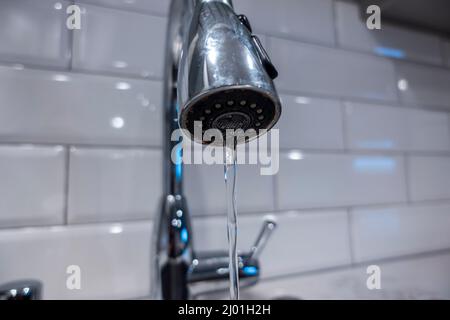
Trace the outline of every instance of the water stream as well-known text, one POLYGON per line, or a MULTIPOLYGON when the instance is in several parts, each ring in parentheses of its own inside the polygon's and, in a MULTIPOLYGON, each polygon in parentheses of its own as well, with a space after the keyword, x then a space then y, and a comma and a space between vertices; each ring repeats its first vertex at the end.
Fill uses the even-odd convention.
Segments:
POLYGON ((236 146, 232 148, 225 147, 225 156, 224 173, 226 189, 227 217, 227 231, 229 246, 229 267, 230 289, 230 300, 239 300, 239 265, 237 249, 237 220, 236 197, 236 175, 237 163, 236 146))

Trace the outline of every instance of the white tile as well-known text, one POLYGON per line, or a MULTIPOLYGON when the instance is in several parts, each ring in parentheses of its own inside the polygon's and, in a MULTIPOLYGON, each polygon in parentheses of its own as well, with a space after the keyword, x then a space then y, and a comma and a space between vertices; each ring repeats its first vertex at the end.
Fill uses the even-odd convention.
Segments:
POLYGON ((408 133, 406 120, 408 111, 404 108, 346 102, 346 108, 347 140, 350 148, 357 149, 382 149, 403 150, 407 148, 408 133))
POLYGON ((169 11, 170 0, 111 0, 75 0, 75 2, 80 3, 84 3, 107 7, 116 8, 122 10, 127 10, 134 11, 142 13, 146 13, 163 15, 167 15, 169 11))
POLYGON ((389 60, 369 55, 310 45, 302 44, 296 42, 274 38, 269 38, 269 48, 273 62, 277 67, 280 75, 276 82, 280 90, 287 90, 302 93, 308 93, 344 97, 352 97, 392 101, 396 100, 396 86, 394 66, 389 60))
POLYGON ((279 209, 291 209, 369 204, 405 201, 406 195, 404 173, 404 162, 402 157, 396 156, 366 155, 324 154, 308 154, 286 153, 281 156, 280 165, 280 170, 277 176, 278 196, 279 209))
POLYGON ((346 102, 346 107, 347 139, 350 148, 357 149, 383 149, 387 150, 442 151, 449 150, 450 146, 450 140, 448 114, 444 112, 434 112, 423 110, 409 109, 400 107, 346 102))
POLYGON ((143 297, 149 295, 150 287, 150 248, 151 222, 138 222, 136 223, 75 226, 69 227, 58 227, 35 229, 31 228, 0 231, 0 258, 2 262, 2 267, 0 271, 0 283, 23 279, 35 279, 43 282, 43 299, 122 299, 143 297), (67 290, 66 282, 68 278, 67 267, 73 265, 79 266, 81 271, 81 290, 67 290))
POLYGON ((450 149, 450 128, 449 114, 444 112, 430 112, 423 110, 411 110, 408 114, 408 129, 410 149, 413 150, 436 151, 446 151, 450 149))
POLYGON ((1 197, 0 206, 0 227, 13 227, 29 225, 44 225, 59 224, 63 222, 65 196, 64 192, 65 178, 65 150, 61 147, 6 146, 0 146, 0 193, 1 197))
POLYGON ((11 68, 0 68, 0 133, 0 142, 31 142, 54 143, 133 145, 148 145, 157 146, 161 145, 162 127, 162 84, 159 82, 108 77, 70 73, 62 73, 31 70, 15 70, 11 68))
MULTIPOLYGON (((224 170, 223 165, 201 165, 189 164, 185 166, 185 187, 184 191, 186 195, 190 211, 194 215, 204 215, 221 214, 226 213, 226 203, 224 175, 224 170)), ((261 165, 243 164, 237 166, 237 204, 239 212, 269 212, 274 209, 274 197, 273 176, 267 175, 261 175, 261 165)))
POLYGON ((418 156, 414 156, 409 159, 409 187, 412 200, 417 200, 445 199, 450 198, 450 157, 418 156))
POLYGON ((331 45, 335 43, 334 36, 333 15, 332 0, 283 0, 283 2, 278 2, 270 0, 241 0, 234 3, 235 9, 238 14, 246 14, 255 30, 265 34, 274 35, 296 39, 300 39, 323 43, 331 45))
POLYGON ((341 106, 339 101, 333 100, 314 98, 301 96, 281 95, 282 103, 282 114, 276 128, 280 130, 280 146, 284 148, 302 148, 325 149, 343 149, 343 123, 341 106))
POLYGON ((59 2, 64 9, 59 10, 55 9, 55 1, 51 0, 43 0, 39 1, 29 0, 1 0, 0 5, 0 61, 21 65, 33 65, 57 67, 68 67, 70 56, 69 29, 65 28, 66 16, 65 9, 71 2, 63 0, 59 2))
POLYGON ((401 100, 406 104, 410 104, 428 106, 436 106, 450 108, 450 70, 442 68, 417 65, 415 65, 408 63, 398 63, 398 84, 401 88, 400 93, 401 100))
MULTIPOLYGON (((279 275, 348 264, 350 263, 350 252, 348 238, 347 216, 345 211, 323 211, 325 212, 299 213, 287 213, 277 215, 277 226, 261 256, 261 270, 263 278, 279 275)), ((193 221, 195 247, 197 251, 220 250, 226 250, 227 246, 226 229, 226 218, 198 218, 193 221)), ((244 252, 249 250, 256 239, 262 225, 263 216, 240 216, 238 220, 239 235, 238 233, 239 251, 244 252)))
POLYGON ((74 33, 73 64, 74 69, 102 72, 109 72, 155 78, 162 78, 165 44, 165 32, 167 19, 158 17, 88 5, 81 5, 83 11, 81 18, 83 24, 81 30, 74 33))
POLYGON ((354 251, 354 256, 357 262, 398 256, 448 248, 450 247, 450 234, 448 231, 450 227, 450 203, 447 204, 393 207, 386 207, 371 209, 355 209, 352 213, 352 236, 354 251))
POLYGON ((69 221, 74 223, 98 221, 107 221, 141 219, 150 219, 157 210, 162 196, 162 155, 161 151, 138 150, 90 149, 72 148, 70 162, 69 205, 69 221))
MULTIPOLYGON (((368 276, 366 272, 366 266, 304 275, 279 279, 273 279, 261 282, 255 286, 241 290, 241 299, 267 300, 289 298, 312 300, 361 299, 368 300, 398 300, 396 299, 407 300, 423 299, 427 300, 450 299, 450 276, 448 272, 450 265, 450 254, 430 256, 377 264, 381 267, 381 290, 368 290, 366 284, 368 276)), ((229 292, 225 292, 217 294, 204 296, 200 298, 217 299, 229 299, 229 292)))
POLYGON ((366 25, 366 21, 362 17, 360 5, 356 3, 336 1, 336 18, 337 24, 338 42, 341 46, 352 49, 365 51, 392 58, 413 60, 436 64, 442 64, 441 46, 440 39, 437 35, 419 32, 399 27, 382 22, 382 30, 369 30, 366 25))

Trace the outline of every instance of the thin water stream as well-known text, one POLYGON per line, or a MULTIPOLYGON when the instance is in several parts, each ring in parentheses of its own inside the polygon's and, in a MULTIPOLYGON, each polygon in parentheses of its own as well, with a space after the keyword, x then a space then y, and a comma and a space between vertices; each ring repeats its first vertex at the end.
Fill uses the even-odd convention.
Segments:
POLYGON ((230 300, 239 300, 239 265, 237 249, 237 216, 236 199, 237 157, 236 146, 233 148, 225 147, 225 156, 224 173, 226 189, 227 217, 227 233, 229 245, 229 267, 230 289, 230 300))

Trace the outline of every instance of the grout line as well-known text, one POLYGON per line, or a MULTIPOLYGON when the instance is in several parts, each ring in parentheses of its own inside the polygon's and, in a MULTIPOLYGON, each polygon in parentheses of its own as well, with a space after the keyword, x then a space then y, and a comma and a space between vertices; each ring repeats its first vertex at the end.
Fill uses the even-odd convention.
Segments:
POLYGON ((70 147, 65 148, 65 173, 64 194, 64 199, 63 224, 67 226, 69 223, 69 188, 70 180, 69 182, 70 172, 70 147))
POLYGON ((35 147, 51 147, 60 146, 68 148, 82 148, 87 149, 110 150, 117 149, 124 150, 135 150, 162 151, 162 146, 138 145, 129 145, 97 144, 93 145, 89 144, 81 144, 61 143, 57 142, 53 143, 35 142, 29 142, 23 141, 25 142, 0 142, 0 146, 10 146, 15 147, 27 146, 31 144, 35 147))
POLYGON ((403 98, 402 97, 402 93, 399 88, 399 82, 401 78, 399 70, 399 64, 397 63, 393 63, 393 67, 395 80, 395 90, 398 103, 401 106, 405 106, 405 103, 403 98))
POLYGON ((274 206, 274 210, 278 210, 280 209, 279 196, 279 187, 278 182, 277 175, 272 175, 273 190, 274 206))
MULTIPOLYGON (((69 31, 69 43, 70 59, 68 68, 69 72, 73 72, 73 66, 74 48, 74 34, 75 30, 71 29, 69 31)), ((76 5, 75 0, 70 1, 71 6, 72 5, 76 5)))
POLYGON ((71 71, 72 73, 81 75, 98 76, 112 78, 116 78, 125 79, 145 81, 152 82, 163 82, 163 76, 154 76, 150 75, 146 77, 140 76, 135 74, 124 72, 122 73, 109 70, 92 70, 80 68, 77 68, 71 71))
POLYGON ((450 106, 436 105, 415 104, 411 103, 403 104, 396 100, 387 100, 373 99, 361 97, 351 96, 353 97, 347 96, 334 95, 319 93, 307 92, 299 90, 291 90, 282 88, 278 88, 278 92, 282 95, 299 96, 299 95, 314 98, 330 100, 337 100, 342 99, 346 102, 362 103, 392 107, 410 109, 416 109, 430 111, 436 111, 450 113, 450 106))
MULTIPOLYGON (((332 211, 362 210, 367 209, 373 209, 389 207, 408 207, 440 205, 450 205, 450 198, 446 198, 442 199, 417 200, 409 202, 404 201, 394 202, 357 204, 357 205, 336 206, 322 207, 310 207, 287 209, 281 209, 265 211, 261 210, 252 212, 251 211, 239 212, 240 217, 261 217, 268 214, 282 215, 295 213, 300 215, 305 214, 326 214, 332 211)), ((215 214, 196 214, 191 217, 194 219, 214 219, 226 217, 226 213, 217 213, 215 214)))
POLYGON ((411 158, 408 156, 404 156, 404 178, 406 194, 407 203, 410 204, 412 203, 411 191, 410 182, 410 175, 409 173, 411 172, 410 167, 411 163, 410 165, 411 158))
POLYGON ((137 218, 135 219, 122 220, 118 219, 117 220, 101 221, 93 221, 77 222, 73 222, 66 224, 37 224, 14 226, 10 226, 0 227, 0 232, 11 231, 17 231, 19 232, 23 230, 31 230, 29 229, 39 230, 57 227, 67 228, 78 227, 86 227, 107 226, 117 224, 124 224, 124 225, 136 223, 152 223, 155 219, 145 218, 137 218))
POLYGON ((340 111, 342 119, 341 121, 343 137, 343 149, 345 153, 349 153, 350 151, 350 142, 349 144, 350 136, 348 127, 347 114, 347 107, 344 100, 340 99, 339 101, 340 111))
MULTIPOLYGON (((307 148, 300 147, 296 148, 279 148, 280 155, 285 155, 291 152, 300 150, 304 153, 318 155, 338 155, 361 156, 414 156, 437 157, 450 157, 450 150, 446 151, 407 150, 371 149, 329 149, 307 148)), ((11 141, 3 142, 0 141, 0 146, 14 146, 19 147, 30 144, 36 147, 53 147, 57 146, 78 148, 91 149, 100 149, 109 150, 115 149, 124 150, 133 150, 137 149, 153 151, 162 151, 162 146, 142 145, 128 145, 106 144, 90 144, 76 143, 54 142, 11 141)), ((185 164, 188 165, 196 165, 194 164, 185 164)))
MULTIPOLYGON (((446 151, 425 151, 414 150, 364 149, 329 149, 307 148, 300 147, 296 148, 279 148, 280 155, 285 155, 292 151, 300 150, 304 153, 308 154, 323 155, 333 155, 368 156, 415 156, 438 157, 450 157, 450 150, 446 151)), ((70 143, 60 142, 46 142, 18 141, 11 141, 1 142, 0 140, 0 146, 15 146, 19 147, 30 144, 36 147, 53 147, 57 146, 77 148, 107 150, 117 149, 122 150, 133 150, 137 149, 153 151, 162 151, 162 146, 143 145, 97 144, 70 143)), ((189 165, 196 165, 194 164, 186 164, 189 165)), ((450 113, 449 115, 449 122, 450 120, 450 113)))
POLYGON ((353 266, 355 263, 354 241, 353 232, 353 210, 354 209, 350 208, 347 210, 347 214, 348 238, 350 254, 350 258, 351 264, 353 266))
POLYGON ((338 30, 338 23, 337 6, 337 2, 338 1, 334 0, 332 2, 332 20, 334 39, 334 48, 340 48, 340 42, 338 30))
POLYGON ((450 151, 422 151, 408 150, 370 149, 324 149, 304 148, 300 147, 298 148, 280 148, 280 155, 285 155, 292 151, 300 150, 304 153, 309 154, 340 155, 369 156, 421 156, 450 157, 450 151))
MULTIPOLYGON (((164 78, 155 76, 141 77, 141 76, 128 73, 122 73, 111 71, 93 70, 89 70, 80 68, 72 69, 72 61, 68 67, 64 67, 46 66, 30 64, 24 64, 26 70, 46 72, 61 72, 73 74, 73 75, 106 77, 113 79, 113 78, 118 79, 125 80, 127 79, 132 80, 136 80, 150 82, 162 82, 164 78)), ((9 68, 13 69, 12 67, 15 63, 8 61, 4 60, 0 60, 0 68, 9 68)), ((73 58, 70 59, 73 60, 73 58)))

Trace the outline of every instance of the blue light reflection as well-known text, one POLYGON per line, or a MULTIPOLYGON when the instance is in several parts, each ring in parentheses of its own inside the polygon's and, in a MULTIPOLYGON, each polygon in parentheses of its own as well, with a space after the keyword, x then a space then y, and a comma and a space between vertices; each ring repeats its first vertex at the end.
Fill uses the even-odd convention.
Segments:
POLYGON ((396 162, 395 159, 388 157, 372 157, 369 156, 365 157, 359 157, 353 160, 353 165, 354 169, 358 172, 365 173, 390 173, 394 171, 396 166, 396 162))
POLYGON ((379 55, 386 57, 400 59, 404 59, 406 55, 405 55, 404 51, 399 49, 386 47, 375 47, 374 52, 379 55))
POLYGON ((258 268, 254 266, 247 266, 243 268, 243 273, 248 276, 253 276, 258 274, 258 268))

